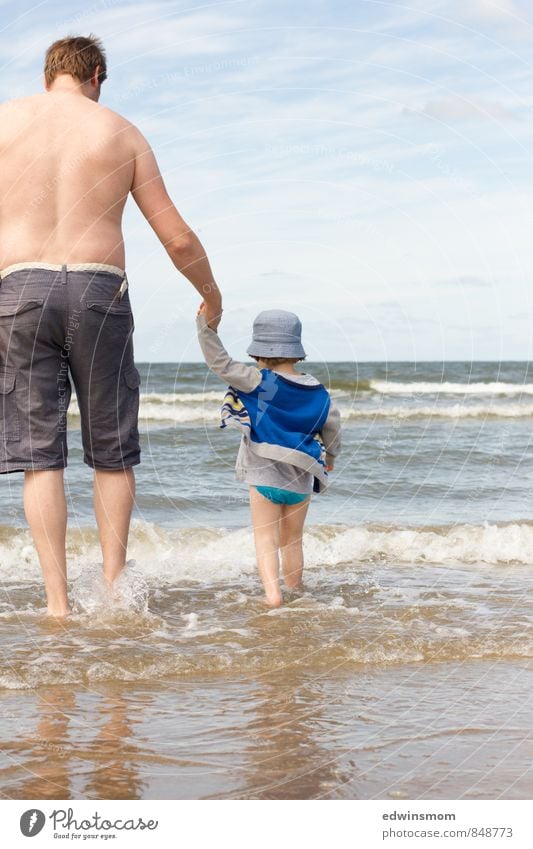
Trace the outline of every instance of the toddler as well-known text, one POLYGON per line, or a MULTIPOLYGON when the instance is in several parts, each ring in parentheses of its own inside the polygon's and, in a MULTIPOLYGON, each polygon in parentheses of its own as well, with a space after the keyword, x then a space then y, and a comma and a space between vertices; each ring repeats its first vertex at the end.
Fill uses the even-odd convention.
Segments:
POLYGON ((222 410, 222 427, 233 424, 243 432, 236 465, 236 478, 248 483, 258 571, 265 591, 267 606, 278 607, 282 602, 279 578, 280 558, 285 584, 290 591, 301 586, 304 562, 302 544, 303 528, 312 492, 320 492, 327 486, 328 474, 340 449, 340 415, 324 386, 310 374, 297 371, 294 366, 306 356, 301 340, 301 322, 294 313, 281 310, 262 311, 254 321, 252 342, 246 351, 257 363, 257 367, 234 361, 225 349, 217 333, 208 325, 203 303, 197 314, 198 338, 208 367, 229 385, 222 410))

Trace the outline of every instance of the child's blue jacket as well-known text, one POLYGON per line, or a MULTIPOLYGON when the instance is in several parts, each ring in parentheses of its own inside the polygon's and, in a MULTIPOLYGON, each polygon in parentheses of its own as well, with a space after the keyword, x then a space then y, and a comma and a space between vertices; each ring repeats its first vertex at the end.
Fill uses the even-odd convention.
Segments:
POLYGON ((247 393, 229 386, 221 412, 221 427, 232 425, 238 427, 250 441, 250 446, 255 453, 266 458, 291 464, 314 474, 314 491, 319 492, 327 486, 327 473, 325 469, 325 449, 320 438, 320 432, 328 417, 331 401, 329 393, 322 384, 310 385, 296 383, 268 369, 261 369, 262 379, 256 388, 247 393))

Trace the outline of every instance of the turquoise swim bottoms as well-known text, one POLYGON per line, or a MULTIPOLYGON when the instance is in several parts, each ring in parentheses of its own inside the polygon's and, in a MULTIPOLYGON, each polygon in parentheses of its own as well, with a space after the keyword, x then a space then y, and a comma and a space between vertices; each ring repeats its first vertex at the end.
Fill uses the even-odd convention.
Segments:
POLYGON ((290 491, 281 488, 266 486, 255 486, 257 491, 272 502, 276 504, 282 504, 293 505, 304 501, 309 497, 308 494, 303 494, 290 491))

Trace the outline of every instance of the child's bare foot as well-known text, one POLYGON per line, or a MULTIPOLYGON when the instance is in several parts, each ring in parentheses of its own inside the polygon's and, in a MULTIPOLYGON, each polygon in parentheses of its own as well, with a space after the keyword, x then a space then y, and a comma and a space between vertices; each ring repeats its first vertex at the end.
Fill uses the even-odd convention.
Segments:
POLYGON ((281 606, 283 602, 283 598, 280 592, 271 591, 266 594, 265 598, 265 602, 268 607, 273 608, 277 608, 281 606))

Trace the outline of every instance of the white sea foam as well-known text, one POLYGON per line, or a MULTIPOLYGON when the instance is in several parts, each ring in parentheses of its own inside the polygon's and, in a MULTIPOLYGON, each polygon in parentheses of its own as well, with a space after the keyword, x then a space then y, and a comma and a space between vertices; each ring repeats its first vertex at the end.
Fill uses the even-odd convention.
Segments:
POLYGON ((380 394, 398 394, 402 395, 425 394, 491 395, 503 395, 507 396, 522 395, 533 395, 533 384, 529 383, 522 384, 501 382, 454 383, 450 382, 405 382, 370 380, 369 384, 371 389, 380 394))
POLYGON ((350 420, 374 418, 393 418, 397 419, 430 418, 464 419, 473 418, 524 418, 533 417, 533 403, 483 404, 470 404, 458 403, 451 405, 438 405, 428 406, 402 405, 374 407, 368 406, 341 410, 341 415, 344 420, 350 420))
MULTIPOLYGON (((373 562, 455 564, 513 564, 533 565, 533 525, 525 523, 510 523, 505 525, 459 525, 436 528, 416 528, 328 525, 308 526, 304 536, 304 546, 307 569, 317 570, 348 564, 373 562)), ((204 584, 218 584, 222 581, 255 579, 255 557, 252 533, 248 528, 233 530, 205 528, 166 529, 138 520, 133 523, 129 552, 136 562, 134 572, 152 587, 163 586, 183 581, 204 584)), ((16 577, 16 584, 40 584, 41 579, 36 555, 28 543, 28 533, 14 533, 10 536, 4 532, 0 544, 0 579, 9 584, 16 577)), ((84 609, 99 603, 100 595, 94 589, 94 569, 90 566, 88 578, 80 578, 87 569, 87 565, 99 560, 98 544, 95 532, 85 533, 82 538, 74 532, 70 539, 70 568, 80 606, 84 609)), ((145 608, 145 591, 136 578, 125 583, 117 603, 135 597, 141 609, 145 608)))
POLYGON ((217 406, 197 405, 199 406, 182 407, 178 405, 158 405, 146 402, 141 400, 139 417, 141 421, 170 422, 176 423, 209 422, 210 424, 220 420, 220 412, 221 402, 217 406))
MULTIPOLYGON (((139 414, 140 420, 162 422, 185 423, 206 421, 213 422, 219 420, 223 396, 223 392, 208 392, 204 393, 179 393, 145 394, 140 396, 140 409, 139 414)), ((80 417, 77 399, 73 396, 68 411, 70 417, 80 417)))
MULTIPOLYGON (((341 417, 345 421, 372 418, 395 418, 400 419, 441 417, 450 419, 492 417, 497 418, 522 418, 533 417, 533 403, 492 403, 468 404, 460 402, 452 405, 422 405, 410 404, 385 406, 363 405, 352 407, 340 406, 341 417)), ((203 423, 210 427, 220 421, 221 396, 217 394, 217 404, 199 394, 199 401, 153 401, 152 396, 141 396, 140 409, 140 422, 154 422, 176 424, 203 423)), ((74 398, 69 409, 69 416, 78 416, 80 411, 74 398)))
POLYGON ((155 404, 190 404, 188 403, 201 404, 207 402, 221 403, 224 393, 222 385, 220 390, 216 391, 181 393, 148 393, 141 396, 144 402, 155 404))
POLYGON ((320 529, 309 528, 306 541, 309 557, 317 560, 317 549, 323 564, 335 565, 343 562, 382 561, 397 563, 474 564, 480 563, 495 564, 533 564, 533 526, 525 523, 512 523, 504 525, 471 525, 463 524, 438 528, 391 528, 379 529, 361 526, 320 529))
POLYGON ((72 585, 71 594, 74 609, 83 613, 102 615, 112 614, 120 612, 135 613, 146 613, 148 608, 148 588, 145 581, 136 568, 135 563, 129 562, 126 567, 111 588, 103 577, 99 563, 86 564, 72 585))
MULTIPOLYGON (((140 394, 140 420, 182 423, 205 421, 209 422, 216 421, 219 416, 224 393, 222 389, 203 392, 161 393, 140 394)), ((469 407, 457 404, 439 408, 408 406, 386 408, 360 407, 354 410, 343 411, 342 406, 352 395, 345 390, 332 388, 329 394, 341 404, 341 411, 347 419, 368 416, 398 416, 402 418, 433 415, 455 418, 465 416, 489 415, 506 417, 533 416, 533 404, 489 404, 469 407)), ((402 396, 433 395, 488 396, 516 397, 533 395, 533 384, 519 384, 499 382, 466 384, 445 382, 402 382, 371 380, 368 385, 378 395, 398 395, 402 396)), ((79 417, 79 409, 76 398, 73 394, 69 409, 69 417, 79 417)))

